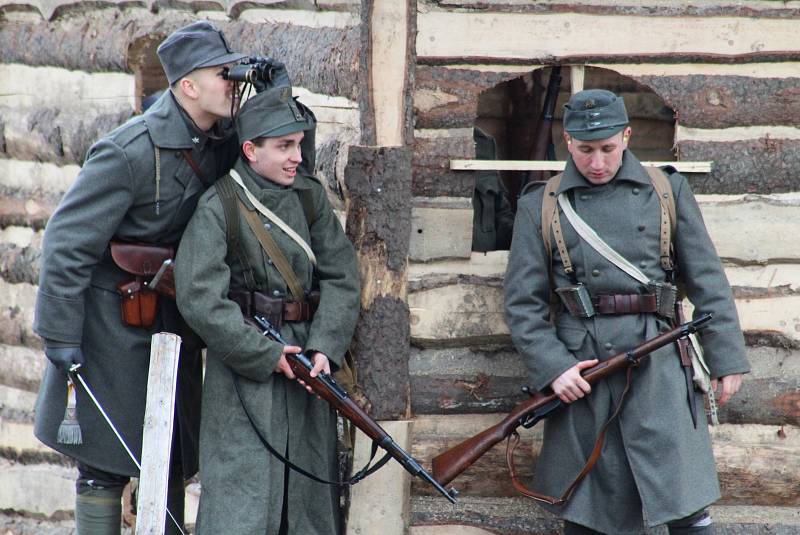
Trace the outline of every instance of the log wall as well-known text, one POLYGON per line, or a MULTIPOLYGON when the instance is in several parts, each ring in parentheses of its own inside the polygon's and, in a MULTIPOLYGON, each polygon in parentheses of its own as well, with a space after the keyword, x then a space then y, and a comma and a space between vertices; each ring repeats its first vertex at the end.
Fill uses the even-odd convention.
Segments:
MULTIPOLYGON (((797 2, 717 0, 692 4, 660 0, 530 0, 408 0, 404 25, 392 24, 392 11, 375 10, 378 2, 353 0, 63 2, 59 0, 0 0, 0 366, 0 493, 0 526, 4 533, 71 533, 74 466, 38 443, 32 436, 32 409, 45 359, 31 327, 43 227, 74 177, 91 142, 135 113, 144 97, 162 84, 153 49, 170 31, 198 17, 217 20, 234 48, 286 61, 297 92, 319 118, 317 167, 337 208, 347 212, 350 236, 359 248, 366 297, 358 341, 362 349, 386 340, 394 358, 364 362, 363 384, 379 417, 412 419, 412 454, 425 463, 443 448, 492 423, 519 399, 525 372, 509 340, 502 309, 502 284, 507 252, 470 253, 473 173, 449 170, 449 160, 475 157, 472 129, 476 124, 497 138, 501 158, 525 158, 552 65, 585 65, 585 87, 607 87, 625 96, 634 127, 633 147, 643 159, 713 160, 713 172, 689 177, 734 290, 754 372, 745 378, 741 393, 721 413, 722 425, 713 432, 724 497, 713 513, 721 530, 733 533, 796 533, 800 423, 800 251, 793 240, 800 201, 800 52, 795 35, 800 12, 797 2), (397 27, 407 28, 405 51, 375 41, 397 27), (388 328, 387 317, 408 321, 388 328), (405 61, 406 74, 398 76, 397 61, 405 61)), ((559 521, 513 493, 505 476, 501 451, 493 451, 455 482, 463 497, 454 509, 415 479, 409 509, 397 522, 408 522, 411 535, 559 533, 559 521)), ((524 433, 517 466, 528 476, 541 439, 537 430, 524 433)), ((564 67, 560 106, 571 91, 569 69, 564 67)), ((193 489, 188 511, 197 503, 193 489)))
MULTIPOLYGON (((791 241, 799 214, 797 145, 800 137, 800 50, 791 34, 800 17, 796 5, 765 2, 705 2, 702 6, 671 2, 608 2, 601 0, 555 2, 433 0, 422 2, 418 22, 413 173, 414 205, 409 282, 412 352, 409 363, 412 411, 415 416, 414 453, 423 460, 498 421, 503 413, 523 398, 526 371, 513 348, 503 319, 502 284, 508 252, 472 253, 467 245, 472 229, 453 228, 473 212, 469 207, 456 209, 472 195, 472 173, 449 170, 448 160, 473 156, 472 129, 476 125, 496 136, 500 159, 526 159, 551 67, 555 64, 585 66, 584 88, 608 88, 625 97, 633 128, 632 149, 643 160, 714 161, 711 173, 689 175, 706 222, 733 287, 752 366, 739 394, 720 411, 721 426, 712 430, 723 495, 713 514, 722 533, 792 533, 800 529, 797 515, 798 477, 789 467, 800 454, 800 337, 797 330, 800 307, 795 276, 800 269, 800 252, 791 241), (431 210, 434 198, 451 199, 450 210, 431 210)), ((462 505, 453 510, 415 481, 412 490, 412 535, 560 533, 559 521, 515 493, 506 474, 503 448, 497 447, 452 483, 462 492, 462 505)), ((517 467, 528 477, 542 440, 536 428, 525 433, 517 467)), ((557 158, 566 155, 560 140, 560 108, 571 92, 569 68, 562 67, 562 84, 553 131, 557 158)))
MULTIPOLYGON (((140 109, 143 97, 166 84, 154 50, 169 32, 199 18, 210 18, 223 29, 232 47, 254 55, 269 55, 286 62, 297 94, 317 115, 317 169, 337 210, 345 211, 345 170, 350 146, 361 140, 359 65, 360 35, 359 2, 351 0, 268 2, 177 2, 165 7, 149 2, 65 2, 54 0, 11 2, 0 0, 0 304, 0 438, 0 531, 12 535, 35 533, 66 534, 74 532, 74 464, 41 444, 33 437, 33 405, 46 362, 40 339, 33 333, 32 326, 43 228, 52 212, 77 175, 88 148, 98 138, 124 122, 140 109)), ((187 520, 192 528, 199 487, 195 483, 187 494, 187 520)))

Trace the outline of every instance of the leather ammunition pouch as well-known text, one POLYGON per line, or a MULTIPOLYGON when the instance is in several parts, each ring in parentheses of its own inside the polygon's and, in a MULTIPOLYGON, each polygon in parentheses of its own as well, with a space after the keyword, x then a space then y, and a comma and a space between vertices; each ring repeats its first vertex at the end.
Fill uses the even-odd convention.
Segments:
POLYGON ((131 280, 123 281, 116 286, 121 298, 121 313, 123 323, 129 326, 147 328, 154 326, 157 313, 159 292, 174 299, 174 281, 172 277, 171 268, 174 251, 173 247, 112 241, 110 245, 111 256, 114 262, 119 268, 134 276, 131 280), (158 275, 156 284, 150 285, 155 275, 158 275))
POLYGON ((303 302, 288 301, 284 298, 278 297, 273 297, 258 291, 231 290, 227 297, 238 304, 244 317, 248 319, 257 314, 265 316, 275 328, 279 330, 285 322, 303 322, 312 320, 319 304, 319 292, 311 292, 303 302))

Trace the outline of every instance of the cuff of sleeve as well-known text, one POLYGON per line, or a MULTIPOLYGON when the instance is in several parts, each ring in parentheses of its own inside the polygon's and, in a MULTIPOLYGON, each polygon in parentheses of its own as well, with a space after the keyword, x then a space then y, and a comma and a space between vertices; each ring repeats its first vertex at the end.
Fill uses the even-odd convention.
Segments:
POLYGON ((341 344, 330 343, 326 343, 321 338, 317 338, 312 335, 306 343, 306 352, 310 354, 313 351, 317 351, 326 355, 332 365, 332 372, 334 365, 337 369, 341 367, 343 356, 348 347, 339 347, 341 344))
POLYGON ((83 299, 70 299, 53 296, 45 293, 40 290, 37 295, 35 308, 33 330, 44 339, 61 342, 68 346, 80 346, 83 328, 84 312, 84 304, 83 299))
POLYGON ((701 333, 701 343, 705 359, 712 377, 722 377, 728 375, 740 373, 747 373, 751 370, 746 357, 744 339, 741 331, 737 330, 726 331, 706 332, 701 333))
POLYGON ((251 380, 259 382, 266 382, 273 374, 282 353, 283 345, 262 337, 256 351, 244 351, 239 348, 248 346, 243 338, 230 351, 220 352, 222 362, 237 374, 241 375, 251 380))
POLYGON ((529 375, 532 381, 531 387, 536 390, 540 391, 550 386, 550 384, 562 374, 577 363, 579 360, 565 349, 563 352, 552 352, 545 358, 541 356, 533 356, 532 346, 527 346, 522 352, 522 356, 529 371, 529 375))

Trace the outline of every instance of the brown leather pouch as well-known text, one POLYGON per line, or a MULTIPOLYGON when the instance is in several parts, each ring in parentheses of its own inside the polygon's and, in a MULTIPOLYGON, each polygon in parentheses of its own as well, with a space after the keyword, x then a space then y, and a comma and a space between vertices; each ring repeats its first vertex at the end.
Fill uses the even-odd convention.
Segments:
POLYGON ((174 248, 167 246, 111 241, 110 246, 112 259, 119 268, 126 272, 146 280, 158 275, 158 281, 152 286, 156 291, 174 299, 174 280, 172 276, 172 260, 174 256, 174 248))
POLYGON ((123 323, 128 326, 144 328, 148 328, 154 326, 157 311, 158 301, 158 293, 147 288, 138 280, 133 280, 120 283, 117 287, 121 297, 121 312, 123 323))

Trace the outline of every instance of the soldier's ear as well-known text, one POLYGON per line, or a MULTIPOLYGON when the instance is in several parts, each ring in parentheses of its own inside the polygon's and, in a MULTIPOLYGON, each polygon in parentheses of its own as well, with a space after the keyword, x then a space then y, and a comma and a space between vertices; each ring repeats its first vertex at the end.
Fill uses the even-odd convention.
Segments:
POLYGON ((187 97, 193 99, 197 99, 199 95, 199 91, 195 82, 191 77, 187 76, 178 81, 178 88, 181 93, 187 97))

